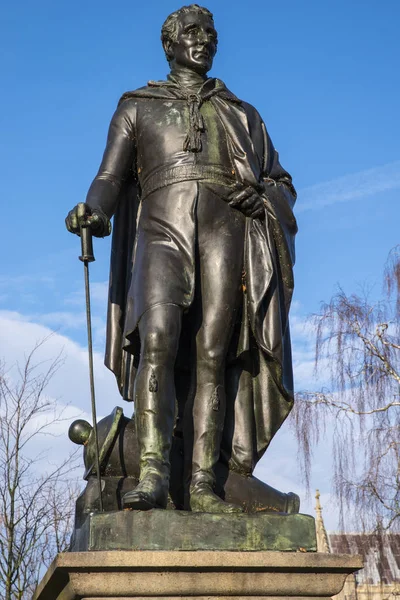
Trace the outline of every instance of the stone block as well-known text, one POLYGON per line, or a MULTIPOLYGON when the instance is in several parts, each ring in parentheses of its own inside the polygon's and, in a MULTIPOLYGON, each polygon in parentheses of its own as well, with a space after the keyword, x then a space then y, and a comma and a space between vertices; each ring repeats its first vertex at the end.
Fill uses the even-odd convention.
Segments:
POLYGON ((296 514, 261 513, 249 514, 225 514, 194 513, 182 511, 151 510, 146 512, 140 511, 120 511, 105 513, 93 513, 88 516, 81 528, 75 531, 71 546, 71 551, 136 550, 185 550, 189 551, 202 550, 262 551, 272 550, 277 551, 316 551, 316 538, 314 518, 308 515, 296 514))
POLYGON ((251 600, 269 599, 316 600, 327 599, 341 591, 347 576, 362 567, 362 561, 360 556, 299 552, 177 551, 99 551, 95 552, 73 552, 61 554, 56 558, 34 594, 33 600, 132 600, 189 599, 216 600, 240 598, 251 600))

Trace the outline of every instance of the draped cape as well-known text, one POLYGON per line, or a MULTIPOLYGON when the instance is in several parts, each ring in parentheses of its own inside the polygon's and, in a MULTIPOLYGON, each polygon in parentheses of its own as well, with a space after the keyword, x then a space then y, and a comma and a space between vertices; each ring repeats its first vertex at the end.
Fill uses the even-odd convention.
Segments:
MULTIPOLYGON (((233 470, 249 476, 290 411, 293 403, 293 374, 288 316, 293 290, 294 238, 298 228, 292 211, 296 196, 290 176, 281 166, 264 124, 256 110, 250 105, 237 99, 219 79, 211 81, 214 91, 207 100, 212 103, 225 127, 238 181, 258 190, 265 203, 265 220, 247 219, 245 239, 245 283, 243 287, 243 305, 241 322, 234 336, 235 348, 228 356, 225 381, 227 408, 221 455, 233 470)), ((140 354, 140 340, 137 331, 127 339, 125 329, 125 314, 131 274, 137 220, 140 216, 140 187, 133 171, 121 190, 114 221, 112 242, 105 364, 116 376, 120 391, 125 400, 133 401, 133 386, 140 354)), ((168 82, 149 82, 148 86, 123 95, 120 102, 130 98, 142 98, 183 99, 178 87, 168 82)))

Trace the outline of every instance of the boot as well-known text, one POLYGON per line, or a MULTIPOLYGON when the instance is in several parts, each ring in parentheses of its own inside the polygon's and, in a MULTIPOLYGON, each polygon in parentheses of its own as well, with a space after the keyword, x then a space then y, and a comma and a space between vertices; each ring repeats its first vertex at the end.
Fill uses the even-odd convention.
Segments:
POLYGON ((139 483, 134 490, 125 494, 122 499, 122 504, 124 509, 140 510, 145 511, 156 508, 165 509, 167 505, 169 482, 168 478, 154 474, 148 473, 139 483))
POLYGON ((135 414, 136 428, 140 459, 140 482, 134 490, 125 494, 122 499, 123 509, 148 510, 155 508, 165 509, 168 501, 170 465, 169 460, 174 420, 175 399, 169 397, 168 390, 162 394, 163 388, 160 374, 157 374, 155 369, 143 369, 137 381, 137 387, 135 401, 135 414))
MULTIPOLYGON (((190 494, 190 509, 194 512, 223 513, 240 513, 244 510, 239 506, 225 502, 214 492, 216 480, 214 469, 219 460, 225 413, 225 400, 223 387, 218 385, 198 410, 193 409, 193 425, 194 429, 192 461, 192 476, 189 490, 190 494)), ((196 398, 195 407, 202 403, 196 398)))

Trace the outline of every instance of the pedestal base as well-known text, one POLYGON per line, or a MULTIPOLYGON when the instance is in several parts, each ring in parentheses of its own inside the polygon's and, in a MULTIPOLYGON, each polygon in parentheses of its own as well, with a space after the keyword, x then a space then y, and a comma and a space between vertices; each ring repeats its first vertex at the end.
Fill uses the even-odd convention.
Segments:
POLYGON ((75 530, 71 546, 71 551, 148 550, 160 550, 167 551, 182 550, 187 551, 202 550, 229 551, 316 551, 317 547, 314 518, 308 515, 296 514, 289 515, 276 513, 230 514, 197 513, 181 511, 150 510, 152 511, 121 511, 89 514, 81 528, 75 530))
POLYGON ((56 558, 36 591, 33 600, 123 600, 188 599, 217 600, 237 598, 280 600, 284 598, 295 600, 320 600, 328 598, 340 592, 347 576, 362 567, 362 560, 359 556, 310 553, 202 551, 116 551, 76 552, 61 554, 56 558))

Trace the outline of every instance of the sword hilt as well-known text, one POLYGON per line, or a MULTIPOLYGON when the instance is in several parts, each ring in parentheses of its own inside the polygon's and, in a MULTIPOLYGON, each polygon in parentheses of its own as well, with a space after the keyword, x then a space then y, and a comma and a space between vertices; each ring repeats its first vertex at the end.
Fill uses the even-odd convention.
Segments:
POLYGON ((79 223, 86 223, 80 226, 81 248, 81 256, 79 256, 80 261, 88 263, 95 261, 93 250, 92 237, 92 232, 88 221, 89 221, 91 214, 91 209, 84 203, 79 203, 76 208, 76 215, 79 223))
POLYGON ((83 262, 91 262, 95 261, 93 250, 92 236, 92 232, 89 226, 81 227, 80 235, 81 239, 81 256, 78 258, 83 262))

